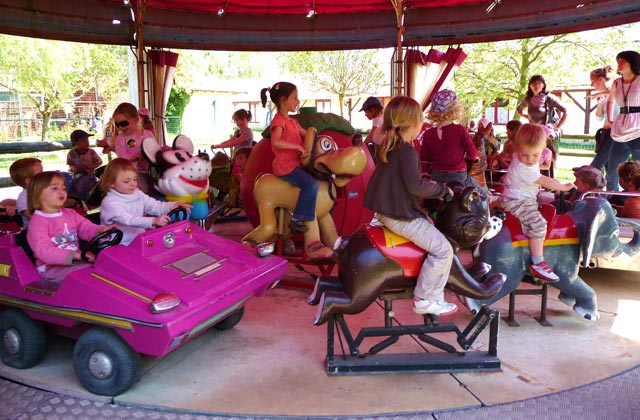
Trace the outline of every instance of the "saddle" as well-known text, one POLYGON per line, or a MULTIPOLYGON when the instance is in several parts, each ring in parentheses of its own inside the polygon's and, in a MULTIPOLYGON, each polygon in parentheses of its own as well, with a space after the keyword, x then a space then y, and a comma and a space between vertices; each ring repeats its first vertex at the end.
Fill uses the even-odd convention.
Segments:
MULTIPOLYGON (((538 209, 547 223, 547 227, 546 240, 558 239, 554 233, 556 227, 565 226, 568 231, 564 232, 564 238, 577 238, 578 234, 573 222, 567 223, 567 219, 571 216, 557 214, 557 210, 552 204, 540 204, 538 209)), ((503 224, 504 228, 508 229, 511 235, 512 241, 520 243, 528 242, 528 238, 524 235, 520 221, 510 213, 506 212, 506 218, 503 224)))
POLYGON ((402 268, 404 277, 417 277, 427 253, 408 239, 396 234, 384 227, 379 225, 366 225, 365 232, 372 245, 382 254, 386 257, 398 263, 402 268))

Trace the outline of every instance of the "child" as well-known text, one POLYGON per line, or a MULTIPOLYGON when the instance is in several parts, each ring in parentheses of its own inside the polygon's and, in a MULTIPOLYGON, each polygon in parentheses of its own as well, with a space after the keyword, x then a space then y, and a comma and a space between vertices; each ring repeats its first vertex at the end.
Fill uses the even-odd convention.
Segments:
POLYGON ((383 108, 382 104, 378 98, 371 96, 366 99, 361 108, 360 112, 364 111, 367 118, 372 121, 372 127, 368 135, 364 140, 365 145, 373 144, 374 157, 378 155, 378 149, 382 139, 381 128, 383 121, 383 108))
POLYGON ((0 224, 15 222, 18 226, 22 226, 22 220, 21 216, 17 213, 16 206, 16 200, 14 199, 8 198, 0 201, 0 224))
POLYGON ((504 144, 502 151, 498 154, 497 159, 498 165, 498 169, 504 170, 508 168, 511 162, 513 153, 513 141, 515 137, 516 132, 522 126, 522 122, 518 120, 510 120, 506 125, 506 131, 507 139, 504 144))
POLYGON ((605 177, 600 170, 588 165, 582 165, 584 166, 572 168, 575 178, 574 186, 575 184, 576 192, 566 195, 564 201, 562 201, 558 198, 551 203, 553 205, 559 210, 560 214, 572 210, 575 202, 583 193, 590 191, 602 191, 606 185, 605 177))
POLYGON ((232 116, 233 121, 238 128, 229 139, 219 144, 213 144, 210 149, 233 147, 233 151, 234 155, 239 148, 251 148, 253 145, 253 131, 248 126, 248 125, 252 118, 251 112, 244 109, 238 109, 232 116))
POLYGON ((105 225, 111 225, 116 224, 124 234, 121 244, 129 245, 135 237, 147 228, 165 226, 171 221, 166 214, 173 209, 180 206, 191 207, 179 201, 169 202, 161 202, 150 197, 137 188, 137 178, 138 174, 135 165, 129 160, 122 158, 115 158, 108 164, 101 179, 101 186, 106 195, 101 204, 100 220, 105 225), (157 216, 145 216, 150 213, 157 216))
POLYGON ((493 138, 493 142, 490 138, 492 130, 492 123, 486 118, 481 118, 478 123, 478 127, 477 131, 472 138, 473 143, 477 150, 478 158, 476 161, 469 164, 469 169, 468 173, 476 180, 481 187, 487 190, 487 187, 485 171, 487 170, 489 160, 497 151, 497 147, 495 144, 495 135, 493 138))
POLYGON ((477 134, 480 134, 484 143, 484 147, 487 156, 487 160, 489 160, 497 155, 499 150, 499 145, 496 139, 492 123, 488 118, 484 117, 478 121, 478 125, 477 134))
POLYGON ((28 207, 27 192, 27 188, 32 178, 37 174, 43 172, 43 166, 41 161, 36 158, 23 158, 15 161, 10 167, 10 177, 14 183, 23 188, 19 194, 16 201, 16 209, 18 213, 22 218, 22 223, 23 227, 27 227, 31 218, 31 213, 28 207))
POLYGON ((538 209, 537 195, 539 186, 553 190, 568 191, 576 186, 572 183, 563 184, 552 178, 540 174, 539 164, 540 156, 546 145, 547 136, 542 126, 529 123, 524 125, 517 131, 514 142, 514 152, 513 159, 503 180, 505 184, 503 195, 500 200, 500 206, 506 211, 510 212, 522 223, 523 233, 528 237, 532 263, 529 270, 532 275, 546 282, 557 282, 559 278, 544 260, 543 253, 543 245, 546 234, 547 224, 538 209))
POLYGON ((93 136, 82 130, 74 130, 70 136, 71 142, 74 148, 69 151, 67 155, 67 163, 73 176, 72 188, 70 192, 82 201, 86 201, 89 191, 98 181, 95 173, 95 169, 102 165, 102 161, 96 151, 90 148, 89 143, 89 136, 93 136))
POLYGON ((252 149, 249 147, 238 148, 235 152, 234 161, 231 173, 238 181, 240 185, 242 180, 242 175, 245 166, 247 162, 252 149))
POLYGON ((115 137, 117 133, 117 128, 112 117, 107 123, 105 124, 103 132, 103 138, 99 140, 96 140, 96 144, 98 147, 102 147, 102 154, 109 154, 109 161, 111 157, 110 153, 115 151, 115 137))
MULTIPOLYGON (((640 219, 640 196, 634 196, 632 197, 628 197, 624 204, 623 208, 619 211, 618 216, 627 218, 640 219)), ((628 185, 630 192, 640 193, 640 175, 636 175, 631 181, 628 185)))
POLYGON ((121 104, 114 110, 113 117, 114 123, 119 132, 114 141, 115 152, 118 157, 124 158, 132 161, 136 165, 138 173, 138 188, 145 193, 149 191, 152 187, 152 181, 149 172, 149 163, 142 157, 141 146, 142 140, 146 138, 155 138, 153 132, 144 129, 142 120, 135 105, 126 102, 121 104))
MULTIPOLYGON (((66 275, 73 271, 89 266, 89 263, 81 262, 81 252, 79 248, 79 239, 90 240, 96 235, 111 228, 105 226, 95 225, 72 209, 63 208, 67 197, 65 178, 59 172, 49 171, 39 173, 32 178, 28 186, 28 207, 33 216, 31 220, 27 234, 27 240, 34 252, 38 272, 45 278, 57 281, 62 281, 66 275)), ((96 257, 90 253, 86 253, 87 258, 91 263, 96 257)))
MULTIPOLYGON (((547 147, 545 147, 540 155, 540 171, 546 171, 545 173, 551 174, 551 164, 556 161, 558 155, 554 146, 553 145, 553 141, 547 137, 547 147)), ((543 129, 547 126, 543 125, 542 127, 543 129)))
POLYGON ((419 314, 428 314, 441 315, 454 312, 457 308, 455 304, 444 301, 444 290, 448 278, 453 258, 453 248, 444 235, 438 231, 419 205, 418 197, 438 198, 452 192, 446 185, 423 179, 420 172, 419 156, 412 143, 421 130, 423 122, 421 106, 414 100, 407 97, 399 96, 391 99, 384 112, 384 120, 382 128, 384 135, 380 149, 379 162, 366 189, 364 206, 376 212, 375 218, 391 231, 408 239, 428 252, 419 274, 414 292, 413 311, 419 314))
MULTIPOLYGON (((272 102, 276 105, 277 111, 270 125, 271 145, 275 157, 272 165, 274 174, 300 189, 300 191, 289 227, 293 233, 306 233, 309 229, 308 224, 318 224, 315 215, 315 209, 318 186, 318 181, 303 169, 301 159, 309 155, 303 141, 307 131, 301 127, 297 120, 290 118, 287 114, 296 110, 299 104, 298 93, 296 86, 288 82, 275 83, 271 89, 266 88, 261 90, 261 104, 265 107, 267 100, 266 94, 268 90, 272 102)), ((306 253, 310 259, 332 258, 333 254, 333 249, 317 243, 307 245, 306 253)))
POLYGON ((150 111, 146 108, 138 108, 138 112, 140 116, 144 130, 147 130, 151 132, 155 135, 155 129, 152 121, 150 117, 150 111))
POLYGON ((588 165, 584 165, 582 166, 573 168, 573 172, 576 179, 575 186, 578 193, 583 193, 589 191, 600 191, 604 189, 606 185, 606 181, 604 176, 600 170, 588 165))
MULTIPOLYGON (((640 161, 630 161, 621 163, 617 167, 618 180, 623 192, 628 192, 630 189, 631 181, 638 175, 640 175, 640 161)), ((619 195, 612 195, 609 200, 615 208, 623 206, 628 197, 619 195)), ((610 183, 607 175, 607 185, 610 183)))
POLYGON ((438 125, 424 132, 420 155, 421 160, 431 162, 431 178, 438 182, 447 183, 451 181, 460 181, 465 187, 471 185, 480 187, 477 181, 467 173, 467 161, 474 161, 478 159, 478 153, 475 147, 466 127, 452 122, 460 117, 461 111, 455 93, 449 90, 441 90, 434 95, 427 118, 438 125))

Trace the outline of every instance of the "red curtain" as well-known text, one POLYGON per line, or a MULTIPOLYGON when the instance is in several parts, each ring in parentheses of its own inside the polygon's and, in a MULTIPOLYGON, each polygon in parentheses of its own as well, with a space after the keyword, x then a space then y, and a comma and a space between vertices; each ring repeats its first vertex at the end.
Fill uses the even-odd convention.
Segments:
POLYGON ((151 78, 151 97, 150 110, 156 133, 156 138, 161 145, 167 144, 167 136, 165 115, 167 102, 170 94, 179 54, 170 51, 156 50, 150 50, 147 55, 149 59, 151 78))
POLYGON ((450 48, 445 53, 432 49, 426 54, 416 49, 410 49, 406 52, 405 59, 405 67, 406 89, 407 95, 413 98, 421 104, 425 110, 430 103, 432 95, 437 92, 447 83, 466 57, 466 55, 461 48, 450 48))

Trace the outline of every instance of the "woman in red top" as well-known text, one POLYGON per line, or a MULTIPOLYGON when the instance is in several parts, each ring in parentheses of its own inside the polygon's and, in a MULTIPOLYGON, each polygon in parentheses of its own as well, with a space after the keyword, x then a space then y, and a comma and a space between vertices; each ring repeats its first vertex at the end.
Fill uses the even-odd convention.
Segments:
MULTIPOLYGON (((262 89, 261 94, 262 105, 266 106, 267 98, 266 93, 269 92, 271 101, 276 105, 277 113, 270 124, 271 146, 275 157, 272 165, 274 174, 300 189, 300 191, 289 227, 293 233, 304 233, 309 230, 308 223, 317 223, 315 216, 315 210, 318 187, 317 180, 302 168, 301 157, 306 157, 308 153, 304 146, 304 140, 306 132, 295 119, 289 117, 289 112, 295 112, 299 104, 298 94, 296 86, 287 82, 279 82, 268 88, 262 89)), ((310 259, 329 258, 333 255, 333 250, 317 242, 308 246, 306 251, 310 259)))

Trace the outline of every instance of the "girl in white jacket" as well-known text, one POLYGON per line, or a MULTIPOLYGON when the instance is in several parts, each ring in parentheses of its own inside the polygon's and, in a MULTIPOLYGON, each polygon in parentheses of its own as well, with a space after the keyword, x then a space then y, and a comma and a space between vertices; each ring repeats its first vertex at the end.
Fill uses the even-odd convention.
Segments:
POLYGON ((161 202, 149 196, 137 188, 137 181, 138 173, 135 165, 129 160, 122 158, 117 158, 109 162, 101 179, 101 186, 106 195, 101 204, 100 216, 102 225, 109 225, 116 224, 124 234, 121 244, 129 245, 135 237, 147 228, 166 226, 170 221, 167 213, 180 206, 188 208, 192 206, 180 202, 161 202))

